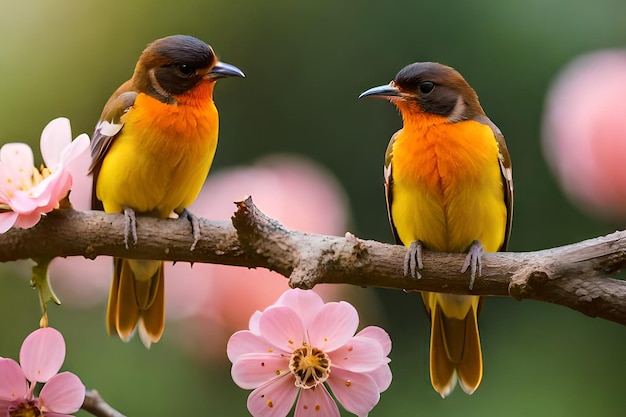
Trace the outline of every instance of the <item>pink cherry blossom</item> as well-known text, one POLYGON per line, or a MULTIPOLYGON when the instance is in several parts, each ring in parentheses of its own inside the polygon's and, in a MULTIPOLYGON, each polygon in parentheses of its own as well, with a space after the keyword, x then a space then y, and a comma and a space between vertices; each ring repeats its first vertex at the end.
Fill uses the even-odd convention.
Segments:
POLYGON ((392 379, 388 358, 391 348, 391 342, 387 333, 379 327, 369 326, 355 335, 359 320, 357 310, 348 302, 332 302, 324 304, 322 300, 315 292, 293 289, 283 293, 276 303, 261 312, 257 311, 250 319, 249 330, 236 332, 229 340, 227 348, 228 357, 233 364, 231 372, 234 382, 243 389, 253 389, 247 400, 248 409, 254 417, 283 417, 287 415, 296 401, 295 417, 317 416, 334 417, 340 415, 339 409, 331 396, 330 391, 346 410, 358 416, 366 416, 379 401, 380 393, 388 388, 392 379))
POLYGON ((30 147, 23 143, 7 143, 0 148, 0 234, 13 227, 28 228, 34 226, 44 214, 58 207, 59 201, 66 197, 72 185, 72 177, 80 165, 79 161, 88 157, 89 138, 85 133, 72 141, 69 119, 57 118, 49 123, 42 132, 40 144, 45 166, 40 169, 35 168, 33 153, 30 147))
POLYGON ((549 91, 544 112, 543 133, 543 144, 548 161, 566 193, 576 204, 609 220, 626 220, 626 167, 623 156, 626 152, 626 121, 623 102, 626 95, 626 50, 603 50, 582 55, 566 66, 558 75, 549 91))
POLYGON ((77 376, 69 372, 58 373, 64 360, 66 351, 63 336, 56 329, 48 327, 35 330, 25 339, 20 350, 20 365, 12 359, 0 358, 0 416, 10 416, 41 415, 49 417, 61 417, 70 415, 80 409, 85 397, 85 387, 77 376), (37 383, 44 383, 38 397, 34 397, 34 390, 37 383))

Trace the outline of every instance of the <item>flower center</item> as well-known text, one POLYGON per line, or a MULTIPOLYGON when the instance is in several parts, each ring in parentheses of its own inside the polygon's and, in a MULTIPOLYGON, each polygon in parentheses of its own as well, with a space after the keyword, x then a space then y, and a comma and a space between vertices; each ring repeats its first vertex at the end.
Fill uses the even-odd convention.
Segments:
POLYGON ((296 379, 295 385, 300 388, 307 389, 312 388, 325 381, 330 376, 330 366, 331 362, 329 356, 321 350, 304 343, 302 347, 295 350, 292 354, 289 364, 289 368, 296 379))
POLYGON ((34 166, 33 171, 31 179, 30 177, 31 183, 30 185, 23 183, 21 189, 25 191, 35 186, 41 182, 47 177, 51 174, 51 170, 43 165, 42 164, 39 170, 34 166))
POLYGON ((38 417, 43 416, 42 412, 39 409, 34 401, 23 401, 16 405, 8 408, 8 412, 10 417, 38 417))

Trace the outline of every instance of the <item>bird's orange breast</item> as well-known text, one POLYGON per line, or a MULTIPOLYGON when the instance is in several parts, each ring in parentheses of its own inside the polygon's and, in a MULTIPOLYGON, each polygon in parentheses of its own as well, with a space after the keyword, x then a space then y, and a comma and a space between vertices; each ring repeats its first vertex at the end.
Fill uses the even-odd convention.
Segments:
POLYGON ((450 123, 445 117, 421 113, 404 118, 404 126, 396 138, 392 151, 393 198, 391 212, 394 224, 402 241, 407 245, 416 240, 420 241, 427 247, 434 250, 452 252, 466 251, 474 240, 480 240, 487 251, 497 251, 504 240, 506 224, 506 211, 503 186, 498 159, 498 146, 491 128, 472 120, 450 123))
POLYGON ((185 208, 196 198, 206 178, 216 150, 218 134, 218 113, 212 99, 213 82, 205 81, 183 95, 177 96, 177 104, 167 104, 140 92, 133 106, 122 118, 124 126, 104 158, 97 182, 97 194, 107 212, 120 212, 127 206, 139 212, 151 212, 160 217, 166 217, 174 210, 185 208))
POLYGON ((192 143, 196 142, 205 143, 210 136, 218 130, 218 115, 212 97, 214 82, 203 81, 195 87, 184 94, 177 96, 175 104, 167 104, 144 94, 138 94, 134 107, 125 120, 125 128, 128 127, 132 130, 136 129, 148 132, 158 133, 161 139, 168 141, 192 143))

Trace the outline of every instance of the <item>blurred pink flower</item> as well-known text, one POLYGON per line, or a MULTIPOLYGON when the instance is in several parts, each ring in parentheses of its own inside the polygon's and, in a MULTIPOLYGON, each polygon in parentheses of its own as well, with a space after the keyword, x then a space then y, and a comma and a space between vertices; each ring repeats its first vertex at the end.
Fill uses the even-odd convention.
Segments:
POLYGON ((626 50, 607 50, 587 54, 577 58, 562 70, 554 82, 548 94, 544 115, 543 144, 548 161, 566 193, 573 201, 607 219, 626 220, 626 165, 623 160, 626 153, 626 114, 623 103, 626 96, 626 50))
MULTIPOLYGON (((287 227, 305 232, 334 235, 341 235, 345 233, 348 221, 348 210, 345 196, 340 186, 332 175, 312 161, 302 157, 279 155, 263 158, 250 167, 234 167, 210 173, 207 181, 198 198, 189 208, 192 213, 209 219, 229 221, 235 209, 233 202, 251 194, 256 205, 267 215, 279 221, 287 227)), ((275 301, 279 295, 289 288, 287 279, 278 273, 263 269, 251 269, 209 264, 177 264, 166 266, 166 296, 168 320, 179 320, 176 327, 169 330, 178 331, 180 335, 176 340, 201 358, 212 358, 223 355, 223 347, 232 333, 247 326, 250 315, 275 301)), ((315 288, 327 299, 347 298, 354 287, 338 285, 322 285, 315 288)))
POLYGON ((28 228, 34 226, 40 219, 41 215, 59 207, 59 201, 66 197, 72 185, 72 176, 75 165, 86 153, 89 146, 89 137, 84 134, 72 141, 71 130, 69 120, 64 118, 57 118, 49 123, 43 130, 40 143, 42 155, 46 166, 39 170, 34 167, 34 160, 32 150, 28 145, 21 143, 11 143, 3 145, 0 149, 0 233, 4 233, 12 227, 28 228))
POLYGON ((379 327, 369 327, 355 335, 359 322, 357 310, 347 302, 332 302, 325 304, 315 292, 294 289, 284 292, 276 303, 261 312, 257 311, 250 319, 249 330, 239 331, 230 338, 227 348, 228 357, 233 364, 231 373, 235 383, 243 389, 255 389, 248 398, 247 407, 254 417, 282 417, 287 415, 297 398, 295 417, 318 415, 328 417, 340 415, 336 404, 328 392, 328 387, 346 410, 359 416, 366 416, 379 401, 380 393, 388 388, 392 379, 388 358, 391 348, 391 342, 387 333, 379 327))
POLYGON ((12 359, 0 358, 0 416, 13 416, 40 415, 52 417, 61 417, 69 415, 79 410, 85 398, 85 387, 77 376, 69 372, 58 373, 64 360, 66 351, 63 336, 55 329, 49 327, 36 330, 26 337, 20 351, 20 365, 12 359), (41 388, 38 398, 34 396, 34 390, 37 382, 46 384, 41 388))

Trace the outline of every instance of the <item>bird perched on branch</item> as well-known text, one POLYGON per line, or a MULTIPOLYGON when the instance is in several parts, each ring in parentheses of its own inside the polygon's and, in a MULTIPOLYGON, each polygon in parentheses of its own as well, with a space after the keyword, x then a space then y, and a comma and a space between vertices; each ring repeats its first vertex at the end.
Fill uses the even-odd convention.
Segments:
MULTIPOLYGON (((384 174, 389 219, 397 243, 408 247, 404 270, 419 279, 422 267, 422 249, 446 252, 468 252, 462 272, 470 271, 470 290, 473 285, 476 274, 480 275, 482 253, 506 250, 512 220, 513 192, 511 162, 503 135, 493 122, 486 116, 473 89, 455 69, 437 63, 425 62, 408 65, 399 72, 390 84, 372 88, 362 93, 360 97, 382 97, 393 103, 402 115, 403 127, 393 135, 386 151, 384 174)), ((477 319, 483 299, 478 296, 423 292, 422 297, 431 321, 430 356, 430 374, 433 387, 444 398, 455 388, 457 377, 464 392, 471 394, 479 387, 483 373, 482 357, 477 319)))
MULTIPOLYGON (((175 217, 174 213, 190 220, 194 237, 194 247, 200 236, 198 220, 185 209, 195 200, 208 174, 216 149, 218 137, 218 112, 213 101, 213 90, 217 79, 234 76, 243 77, 243 72, 234 66, 219 61, 211 47, 204 42, 191 36, 175 35, 156 40, 147 46, 138 60, 132 78, 121 85, 108 100, 95 129, 91 145, 92 161, 90 169, 94 179, 92 207, 110 213, 125 213, 125 245, 137 243, 135 214, 162 218, 175 217)), ((162 261, 114 258, 114 274, 109 297, 107 315, 107 328, 110 334, 116 332, 122 340, 128 340, 137 328, 143 343, 148 347, 159 340, 164 330, 164 266, 162 261)))

